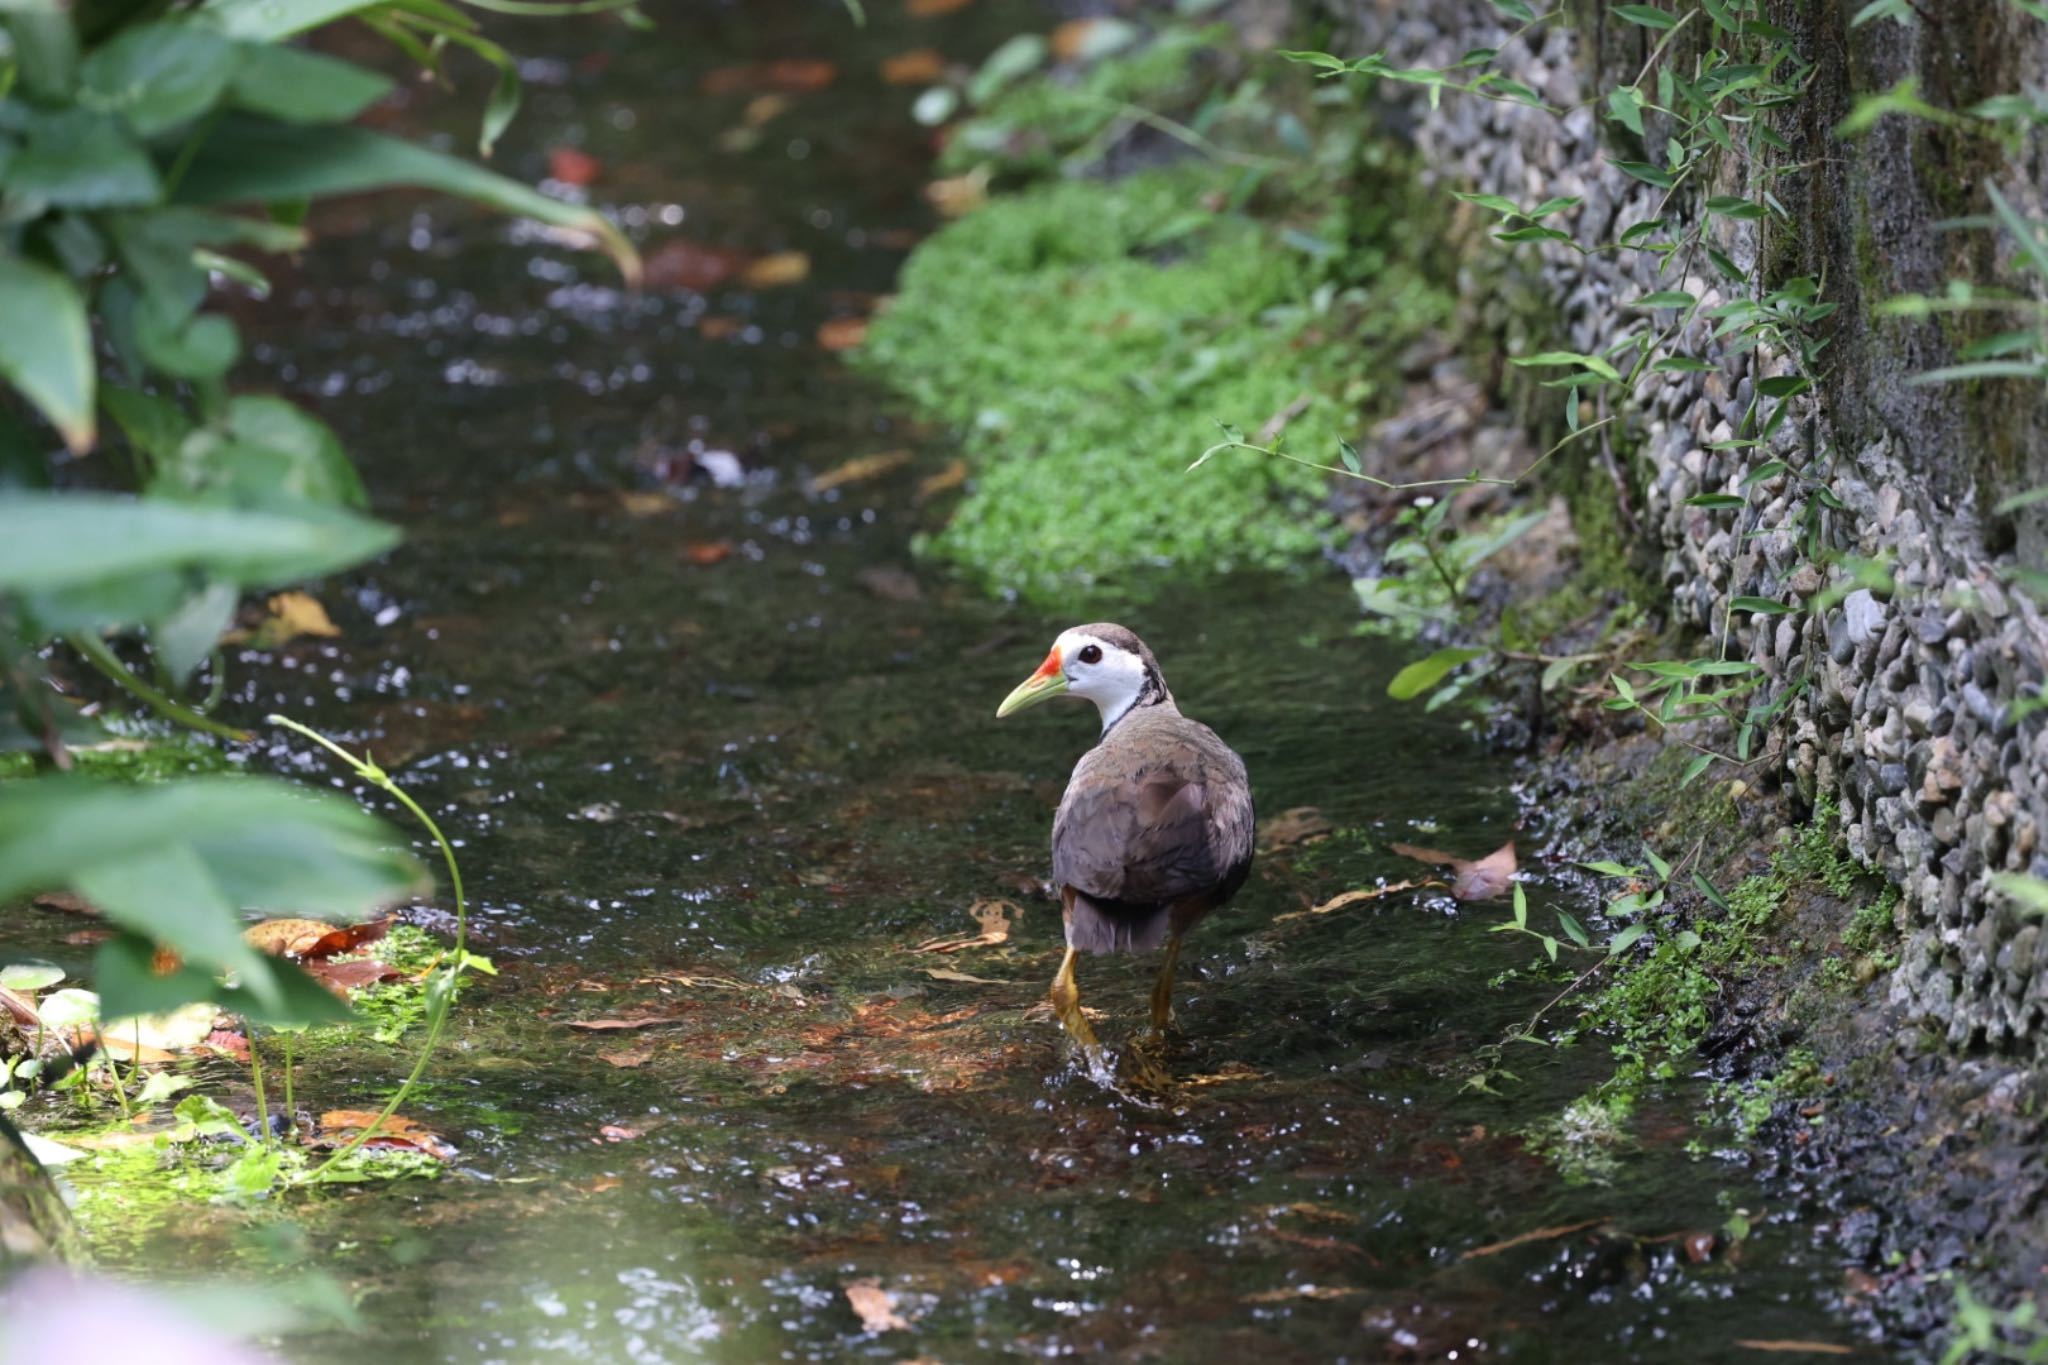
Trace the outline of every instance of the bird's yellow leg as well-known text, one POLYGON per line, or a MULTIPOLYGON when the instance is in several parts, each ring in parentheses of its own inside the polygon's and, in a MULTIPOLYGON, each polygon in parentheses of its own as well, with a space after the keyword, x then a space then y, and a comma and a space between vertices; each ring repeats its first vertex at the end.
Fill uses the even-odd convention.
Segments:
POLYGON ((1084 1050, 1092 1064, 1099 1064, 1101 1059, 1101 1045, 1082 1010, 1074 973, 1077 954, 1074 948, 1068 947, 1059 970, 1052 983, 1049 994, 1053 1010, 1066 1030, 1084 1050))
POLYGON ((1173 1017, 1172 1000, 1174 980, 1181 943, 1181 934, 1177 930, 1170 935, 1166 954, 1155 982, 1151 998, 1152 1023, 1155 1031, 1163 1036, 1173 1017))

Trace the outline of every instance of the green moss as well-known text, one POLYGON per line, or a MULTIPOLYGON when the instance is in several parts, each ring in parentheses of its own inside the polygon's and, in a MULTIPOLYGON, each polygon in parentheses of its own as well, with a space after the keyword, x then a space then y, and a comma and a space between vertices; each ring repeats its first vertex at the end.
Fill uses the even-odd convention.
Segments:
MULTIPOLYGON (((979 470, 972 493, 929 549, 995 589, 1046 595, 1147 565, 1173 562, 1212 570, 1289 565, 1315 552, 1328 517, 1319 504, 1323 476, 1297 465, 1245 452, 1227 452, 1192 473, 1188 466, 1217 438, 1219 419, 1252 428, 1306 400, 1287 425, 1288 447, 1329 461, 1359 421, 1351 405, 1332 397, 1363 360, 1358 346, 1305 305, 1318 286, 1317 263, 1254 220, 1204 207, 1216 174, 1205 165, 1186 165, 1110 183, 1059 183, 998 200, 924 243, 905 271, 897 302, 872 328, 861 358, 905 391, 922 409, 963 429, 966 453, 979 470)), ((1403 280, 1406 308, 1388 307, 1389 317, 1435 311, 1439 297, 1403 280)))
POLYGON ((1132 106, 1154 113, 1170 113, 1192 106, 1212 87, 1223 66, 1216 48, 1229 33, 1228 27, 1169 28, 1136 52, 1095 63, 1078 74, 1035 79, 1007 88, 978 113, 954 129, 938 164, 944 174, 957 174, 984 163, 1008 177, 1050 174, 1065 158, 1082 151, 1125 119, 1132 106))
MULTIPOLYGON (((76 772, 114 780, 148 783, 233 770, 234 766, 217 743, 193 732, 152 723, 116 719, 107 723, 113 737, 98 745, 71 749, 76 772)), ((0 781, 34 776, 33 756, 26 752, 0 753, 0 781)))

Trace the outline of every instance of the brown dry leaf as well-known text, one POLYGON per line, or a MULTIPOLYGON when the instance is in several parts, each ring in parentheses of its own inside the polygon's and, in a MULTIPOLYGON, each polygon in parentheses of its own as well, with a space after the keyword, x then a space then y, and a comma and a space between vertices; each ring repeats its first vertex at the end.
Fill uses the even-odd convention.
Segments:
POLYGON ((1788 1339, 1736 1339, 1734 1343, 1738 1347, 1763 1352, 1790 1353, 1806 1353, 1843 1356, 1856 1354, 1854 1348, 1830 1342, 1788 1339))
POLYGON ((1612 1220, 1602 1217, 1571 1224, 1537 1228, 1504 1240, 1469 1250, 1460 1259, 1467 1260, 1495 1255, 1507 1250, 1536 1241, 1552 1240, 1606 1224, 1612 1220))
POLYGON ((698 321, 699 334, 710 340, 720 340, 739 332, 744 325, 740 319, 726 316, 706 315, 698 321))
POLYGON ((1376 888, 1347 891, 1305 910, 1290 912, 1274 917, 1275 922, 1331 913, 1350 905, 1375 900, 1391 894, 1428 885, 1443 885, 1439 882, 1405 880, 1376 888))
POLYGON ((390 964, 374 959, 359 959, 344 962, 310 961, 304 964, 308 973, 334 993, 346 998, 350 991, 388 981, 403 979, 406 974, 390 964))
POLYGON ((850 317, 829 320, 819 325, 816 334, 816 341, 826 350, 836 352, 853 349, 863 341, 869 324, 865 317, 850 317))
POLYGON ((644 1131, 627 1125, 607 1124, 600 1127, 599 1134, 604 1141, 615 1143, 636 1139, 644 1135, 644 1131))
POLYGON ((877 1333, 895 1330, 908 1330, 911 1324, 896 1313, 893 1299, 874 1278, 848 1282, 842 1289, 850 1305, 858 1316, 865 1331, 877 1333))
POLYGON ((647 491, 623 490, 617 495, 620 508, 636 518, 660 515, 677 510, 679 505, 675 499, 664 493, 647 491))
POLYGON ((940 953, 951 953, 974 947, 996 945, 1007 941, 1013 925, 1021 920, 1024 913, 1022 907, 1011 901, 1000 899, 976 901, 969 909, 969 913, 981 927, 981 932, 970 937, 940 937, 914 945, 912 951, 940 953))
POLYGON ((686 543, 681 549, 680 554, 687 562, 702 567, 716 565, 731 555, 735 546, 728 540, 714 541, 695 541, 686 543))
POLYGON ((601 164, 596 158, 581 150, 570 146, 558 146, 549 150, 548 157, 550 178, 566 184, 586 186, 596 179, 601 169, 601 164))
POLYGON ((770 93, 757 96, 748 102, 742 116, 745 127, 750 130, 759 129, 788 109, 792 101, 787 95, 770 93))
POLYGON ((982 165, 963 175, 931 182, 925 189, 926 198, 938 212, 947 217, 962 217, 983 206, 987 201, 991 172, 988 166, 982 165))
POLYGON ((611 1018, 591 1020, 566 1021, 566 1027, 587 1031, 611 1031, 634 1030, 684 1022, 682 1016, 668 1015, 643 1015, 626 1018, 611 1018))
POLYGON ((1286 1287, 1243 1296, 1242 1302, 1259 1303, 1285 1302, 1299 1299, 1332 1300, 1367 1293, 1364 1289, 1341 1286, 1308 1284, 1286 1287))
MULTIPOLYGON (((1104 55, 1124 45, 1129 39, 1111 36, 1111 31, 1103 29, 1104 21, 1101 17, 1087 17, 1066 21, 1056 26, 1050 36, 1050 47, 1057 61, 1064 63, 1104 55)), ((1127 36, 1130 31, 1128 25, 1118 24, 1127 36)))
POLYGON ((1289 808, 1257 825, 1256 844, 1259 851, 1268 853, 1293 846, 1316 842, 1331 835, 1334 827, 1317 807, 1304 806, 1289 808))
POLYGON ((1449 866, 1453 871, 1452 895, 1460 901, 1485 900, 1504 894, 1512 884, 1518 865, 1514 840, 1478 860, 1466 859, 1438 850, 1401 843, 1390 844, 1390 851, 1420 861, 1449 866))
POLYGON ((1188 1086, 1205 1086, 1265 1079, 1267 1074, 1241 1063, 1226 1063, 1215 1072, 1192 1075, 1181 1083, 1188 1086))
POLYGON ((653 1057, 653 1048, 646 1046, 612 1052, 599 1052, 599 1058, 615 1068, 632 1069, 646 1065, 653 1057))
POLYGON ((837 79, 837 67, 829 61, 810 59, 784 59, 767 62, 718 68, 708 73, 702 83, 703 94, 721 96, 765 89, 794 93, 807 93, 828 87, 837 79))
POLYGON ((32 1028, 40 1024, 40 1016, 33 1004, 25 997, 11 989, 0 985, 0 1008, 16 1022, 26 1028, 32 1028))
POLYGON ((69 913, 98 917, 101 912, 83 898, 73 893, 62 891, 52 891, 36 894, 31 903, 37 909, 56 912, 69 913))
POLYGON ((965 484, 968 474, 968 466, 964 459, 956 457, 948 461, 943 468, 919 480, 913 501, 921 503, 941 493, 957 489, 965 484))
POLYGON ((323 921, 295 918, 276 918, 262 921, 245 929, 244 940, 261 952, 277 956, 297 957, 329 937, 341 933, 340 927, 323 921))
POLYGON ((418 1150, 446 1163, 457 1155, 456 1149, 435 1132, 402 1115, 394 1115, 379 1122, 378 1111, 335 1110, 320 1114, 316 1125, 320 1135, 313 1142, 320 1146, 342 1146, 358 1132, 367 1131, 371 1134, 363 1146, 370 1148, 397 1148, 418 1150))
POLYGON ((900 449, 880 452, 850 459, 813 478, 809 485, 810 491, 815 494, 846 485, 870 480, 894 471, 910 463, 913 457, 912 451, 900 449))
POLYGON ((925 975, 935 980, 950 982, 972 984, 1007 985, 1016 983, 981 977, 944 968, 924 968, 925 975))
POLYGON ((803 281, 810 273, 811 261, 807 253, 800 251, 784 251, 761 257, 749 264, 742 273, 741 279, 746 286, 759 289, 794 284, 803 281))
POLYGON ((269 615, 254 631, 231 631, 223 638, 230 642, 248 642, 262 648, 275 648, 301 636, 332 638, 340 634, 320 602, 309 594, 297 591, 288 591, 270 596, 266 604, 269 615))
POLYGON ((681 289, 693 292, 704 292, 732 277, 744 267, 747 257, 742 253, 712 247, 682 239, 672 239, 650 253, 644 263, 643 281, 648 287, 658 289, 681 289))
POLYGON ((885 59, 880 68, 883 80, 890 85, 931 85, 944 76, 945 62, 943 55, 934 49, 921 48, 900 53, 885 59))
POLYGON ((209 1051, 246 1064, 249 1059, 249 1048, 246 1035, 233 1030, 217 1029, 209 1033, 196 1050, 209 1051))

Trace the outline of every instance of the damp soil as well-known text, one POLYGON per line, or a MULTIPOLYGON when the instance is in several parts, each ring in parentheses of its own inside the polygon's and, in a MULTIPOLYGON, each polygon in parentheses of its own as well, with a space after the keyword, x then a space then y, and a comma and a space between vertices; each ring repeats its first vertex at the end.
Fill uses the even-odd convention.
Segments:
MULTIPOLYGON (((654 33, 559 23, 507 36, 548 51, 500 160, 516 174, 544 176, 551 146, 578 145, 666 277, 689 273, 682 248, 809 254, 809 278, 783 287, 620 290, 601 261, 494 220, 392 197, 349 204, 245 321, 258 345, 244 372, 311 404, 338 429, 406 543, 383 563, 318 587, 341 633, 234 659, 227 712, 250 720, 277 709, 368 747, 459 839, 479 944, 502 972, 465 992, 446 1050, 408 1111, 461 1149, 444 1178, 284 1199, 253 1211, 176 1206, 91 1228, 100 1265, 121 1274, 263 1273, 287 1224, 299 1255, 357 1296, 364 1329, 287 1338, 281 1352, 300 1361, 964 1360, 1057 1355, 1166 1360, 1766 1360, 1741 1341, 1848 1339, 1823 1306, 1840 1270, 1736 1160, 1688 1155, 1704 1082, 1679 1082, 1639 1109, 1604 1179, 1570 1178, 1529 1137, 1605 1074, 1599 1049, 1511 1048, 1490 1068, 1482 1052, 1561 989, 1527 939, 1491 931, 1509 911, 1428 889, 1301 915, 1339 892, 1423 874, 1384 847, 1401 838, 1480 855, 1543 820, 1460 721, 1384 700, 1401 648, 1356 634, 1342 581, 1166 574, 1110 585, 1061 616, 981 596, 913 557, 951 493, 919 489, 952 452, 817 339, 821 324, 866 312, 932 218, 922 195, 932 146, 877 66, 920 45, 970 61, 1043 13, 995 0, 922 21, 885 2, 861 31, 828 5, 753 1, 663 14, 654 33), (1086 1077, 1041 1001, 1058 959, 1058 910, 1041 885, 1052 804, 1094 727, 1086 708, 1049 706, 997 724, 993 707, 1072 618, 1119 617, 1153 643, 1181 703, 1244 752, 1262 813, 1316 806, 1333 833, 1266 853, 1241 896, 1189 939, 1167 1093, 1123 1093, 1086 1077), (940 954, 915 945, 977 932, 974 906, 996 899, 1016 908, 1007 940, 940 954), (891 1296, 900 1327, 870 1331, 844 1291, 867 1280, 891 1296), (910 463, 817 491, 819 474, 896 450, 910 463), (828 88, 789 90, 770 62, 832 62, 828 88), (644 1028, 592 1033, 572 1022, 653 1018, 644 1028)), ((314 1052, 298 1076, 302 1108, 361 1107, 388 1095, 408 1054, 367 1044, 314 1052)), ((1080 985, 1113 1048, 1141 1032, 1151 964, 1087 960, 1080 985)), ((466 140, 475 109, 422 91, 400 120, 466 140)), ((316 753, 266 740, 236 761, 332 781, 316 753)), ((1575 893, 1529 853, 1531 915, 1546 920, 1575 893)), ((42 917, 14 917, 21 947, 73 957, 42 917)), ((445 932, 447 900, 409 913, 445 932)))

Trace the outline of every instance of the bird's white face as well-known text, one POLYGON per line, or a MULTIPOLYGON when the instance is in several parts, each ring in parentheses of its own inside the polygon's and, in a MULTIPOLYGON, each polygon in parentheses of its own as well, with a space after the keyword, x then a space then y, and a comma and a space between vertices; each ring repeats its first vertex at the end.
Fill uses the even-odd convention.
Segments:
POLYGON ((1079 627, 1061 633, 1040 669, 1011 692, 998 709, 998 719, 1063 692, 1095 703, 1105 730, 1133 706, 1141 695, 1147 682, 1144 660, 1136 653, 1091 634, 1079 627))

